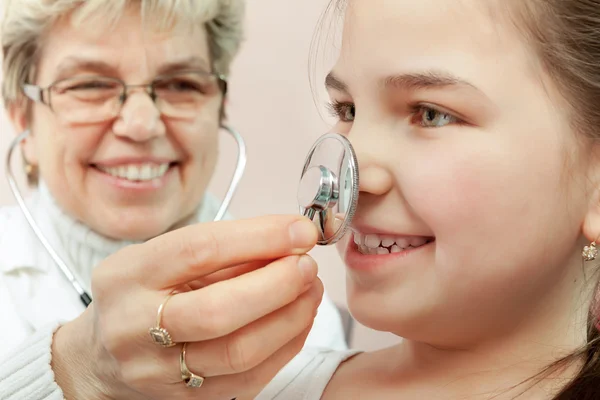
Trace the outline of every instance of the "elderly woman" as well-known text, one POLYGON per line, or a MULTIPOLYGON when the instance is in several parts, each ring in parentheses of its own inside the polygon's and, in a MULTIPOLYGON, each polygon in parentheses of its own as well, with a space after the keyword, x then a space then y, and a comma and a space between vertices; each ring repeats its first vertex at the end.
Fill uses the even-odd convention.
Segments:
POLYGON ((219 129, 226 86, 224 79, 241 40, 243 5, 241 0, 178 1, 174 0, 13 0, 5 11, 2 35, 4 58, 3 97, 16 132, 30 132, 21 147, 29 177, 36 187, 27 205, 48 241, 92 294, 93 302, 86 308, 34 234, 17 207, 0 210, 0 396, 4 399, 171 399, 186 398, 223 399, 252 397, 307 344, 336 348, 344 346, 339 318, 330 300, 324 297, 315 262, 306 254, 316 243, 317 233, 312 223, 300 216, 265 217, 242 221, 211 222, 219 204, 205 192, 216 162, 219 129))

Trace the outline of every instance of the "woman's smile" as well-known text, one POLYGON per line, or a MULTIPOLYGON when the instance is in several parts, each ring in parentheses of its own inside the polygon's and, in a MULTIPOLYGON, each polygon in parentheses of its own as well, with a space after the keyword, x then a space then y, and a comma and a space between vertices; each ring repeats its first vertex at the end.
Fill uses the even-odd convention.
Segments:
POLYGON ((164 163, 123 164, 110 167, 99 165, 90 165, 93 174, 99 177, 102 182, 120 190, 142 192, 153 192, 165 188, 169 182, 179 169, 179 163, 164 162, 164 163))

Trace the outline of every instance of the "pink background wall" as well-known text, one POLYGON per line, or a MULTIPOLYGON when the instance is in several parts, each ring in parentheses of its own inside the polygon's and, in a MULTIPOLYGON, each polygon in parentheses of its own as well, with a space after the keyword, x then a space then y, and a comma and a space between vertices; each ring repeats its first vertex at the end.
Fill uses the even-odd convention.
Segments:
MULTIPOLYGON (((322 89, 324 73, 331 65, 332 57, 317 63, 321 70, 316 75, 316 94, 309 87, 309 47, 320 16, 327 4, 327 0, 297 1, 267 0, 250 0, 248 5, 247 26, 247 39, 233 69, 230 84, 229 116, 231 122, 245 138, 248 148, 248 165, 242 183, 229 211, 239 218, 275 213, 297 213, 296 190, 305 155, 316 138, 330 128, 322 106, 327 99, 322 89)), ((334 247, 316 248, 312 254, 319 263, 321 276, 329 294, 337 303, 345 304, 345 279, 344 268, 334 247)), ((223 140, 221 160, 212 185, 213 192, 224 195, 236 158, 235 148, 231 140, 223 140)), ((375 332, 358 325, 354 333, 353 346, 365 349, 375 349, 394 343, 397 339, 389 334, 375 332)), ((5 155, 8 139, 14 134, 3 114, 0 120, 0 155, 5 155)), ((13 199, 4 180, 0 184, 0 204, 13 204, 13 199)), ((0 160, 0 178, 4 179, 4 162, 0 160)), ((332 45, 326 50, 334 57, 334 49, 332 45)))

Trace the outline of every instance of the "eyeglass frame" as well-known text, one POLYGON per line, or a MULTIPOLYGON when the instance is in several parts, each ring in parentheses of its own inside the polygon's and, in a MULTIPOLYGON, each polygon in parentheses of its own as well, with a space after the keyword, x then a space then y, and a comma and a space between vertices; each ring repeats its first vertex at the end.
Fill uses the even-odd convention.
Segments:
MULTIPOLYGON (((222 93, 224 103, 228 88, 228 81, 225 75, 195 69, 193 70, 182 70, 171 73, 158 75, 148 83, 142 84, 128 84, 120 78, 111 77, 100 75, 94 77, 108 79, 120 83, 123 89, 119 96, 120 108, 124 105, 128 96, 128 90, 131 88, 144 88, 154 104, 156 104, 156 92, 153 86, 161 79, 179 74, 192 73, 199 73, 209 75, 215 77, 220 90, 222 93)), ((52 88, 61 83, 76 78, 75 76, 57 80, 44 87, 37 85, 24 82, 21 86, 23 93, 27 98, 35 102, 43 104, 47 106, 54 112, 51 102, 51 92, 52 88), (47 92, 47 102, 44 98, 44 92, 47 92)), ((223 103, 221 108, 223 111, 223 103)))

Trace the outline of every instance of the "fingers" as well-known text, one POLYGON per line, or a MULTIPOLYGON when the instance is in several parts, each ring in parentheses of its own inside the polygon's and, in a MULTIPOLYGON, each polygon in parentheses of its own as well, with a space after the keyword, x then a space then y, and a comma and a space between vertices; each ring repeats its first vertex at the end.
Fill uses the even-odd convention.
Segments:
POLYGON ((187 365, 195 371, 207 371, 207 376, 225 375, 245 372, 257 366, 312 325, 322 298, 323 290, 322 285, 318 279, 308 291, 303 294, 298 300, 241 329, 228 336, 205 342, 190 343, 187 347, 187 365))
POLYGON ((283 367, 287 364, 302 350, 311 327, 307 327, 303 332, 272 355, 264 362, 256 367, 243 373, 232 375, 224 375, 211 377, 207 379, 201 389, 205 398, 221 398, 225 399, 234 398, 255 398, 263 389, 277 374, 283 367))
POLYGON ((275 260, 269 260, 267 261, 257 261, 243 264, 221 270, 200 278, 192 282, 188 282, 188 286, 195 290, 208 286, 217 282, 225 281, 258 269, 263 267, 275 260))
POLYGON ((130 254, 125 255, 135 271, 151 289, 164 289, 194 280, 228 267, 259 260, 274 259, 293 254, 303 254, 315 246, 318 235, 315 227, 311 221, 304 217, 293 216, 270 216, 243 220, 206 223, 185 227, 162 235, 143 244, 129 249, 130 254))
POLYGON ((223 282, 219 282, 199 290, 178 294, 172 297, 163 314, 163 324, 176 342, 192 342, 212 339, 226 335, 259 319, 285 306, 295 300, 317 276, 317 265, 308 255, 302 256, 290 256, 279 259, 262 268, 223 282))

